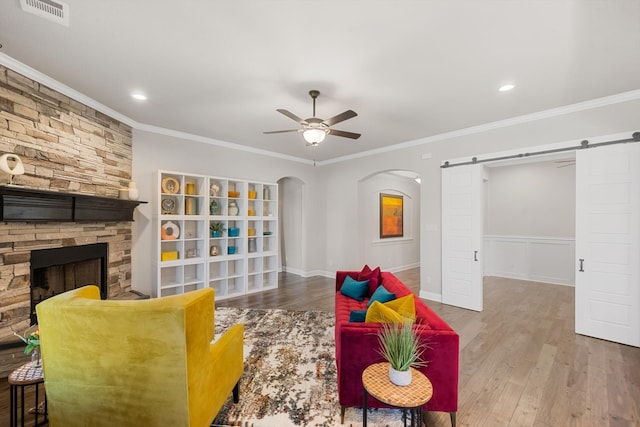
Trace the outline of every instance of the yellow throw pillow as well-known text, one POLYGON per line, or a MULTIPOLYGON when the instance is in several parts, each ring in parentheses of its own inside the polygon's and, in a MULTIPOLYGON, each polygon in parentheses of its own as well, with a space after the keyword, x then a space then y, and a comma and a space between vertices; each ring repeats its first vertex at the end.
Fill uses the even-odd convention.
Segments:
POLYGON ((416 321, 415 303, 413 294, 406 295, 407 296, 384 303, 380 303, 379 301, 374 301, 370 307, 366 310, 365 322, 374 323, 400 323, 406 318, 416 321))
POLYGON ((402 322, 402 316, 392 309, 383 304, 378 301, 374 301, 368 309, 366 313, 365 322, 370 323, 398 323, 402 322))
POLYGON ((416 320, 416 315, 414 298, 414 294, 409 294, 405 296, 385 303, 383 305, 393 310, 403 317, 408 318, 414 321, 416 320))

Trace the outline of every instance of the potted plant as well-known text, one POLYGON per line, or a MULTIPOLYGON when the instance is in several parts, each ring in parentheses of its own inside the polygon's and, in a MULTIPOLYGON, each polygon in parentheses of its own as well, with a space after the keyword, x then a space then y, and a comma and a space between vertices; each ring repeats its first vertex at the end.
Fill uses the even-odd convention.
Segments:
POLYGON ((420 342, 420 338, 415 332, 413 328, 413 321, 406 319, 401 323, 383 323, 378 333, 378 339, 380 346, 379 353, 390 363, 389 373, 390 381, 394 384, 400 386, 405 386, 411 384, 411 367, 417 368, 426 366, 427 362, 423 357, 424 353, 428 347, 424 342, 420 342))
POLYGON ((211 237, 221 237, 223 232, 227 229, 224 227, 224 223, 220 222, 215 222, 210 224, 211 237))
POLYGON ((27 331, 24 336, 14 332, 14 335, 21 339, 26 345, 24 353, 28 355, 31 353, 32 363, 37 367, 41 366, 40 341, 39 330, 37 325, 32 325, 27 331))

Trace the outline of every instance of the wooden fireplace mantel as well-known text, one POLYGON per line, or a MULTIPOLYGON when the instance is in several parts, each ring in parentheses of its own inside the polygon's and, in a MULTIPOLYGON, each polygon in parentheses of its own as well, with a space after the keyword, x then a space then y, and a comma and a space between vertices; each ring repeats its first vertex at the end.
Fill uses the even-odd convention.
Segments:
POLYGON ((0 221, 11 222, 72 222, 95 221, 133 221, 133 211, 138 205, 148 202, 119 199, 106 197, 31 189, 14 186, 0 186, 0 221))

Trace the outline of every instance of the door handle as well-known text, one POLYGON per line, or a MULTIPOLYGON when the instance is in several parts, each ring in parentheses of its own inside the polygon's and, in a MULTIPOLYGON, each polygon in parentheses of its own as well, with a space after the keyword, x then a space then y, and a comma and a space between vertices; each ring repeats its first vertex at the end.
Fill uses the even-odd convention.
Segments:
POLYGON ((476 261, 478 261, 477 256, 478 251, 476 251, 478 250, 474 251, 474 261, 478 262, 476 261))
POLYGON ((579 272, 583 272, 585 271, 584 269, 583 262, 584 264, 584 259, 579 259, 580 266, 579 267, 579 272))

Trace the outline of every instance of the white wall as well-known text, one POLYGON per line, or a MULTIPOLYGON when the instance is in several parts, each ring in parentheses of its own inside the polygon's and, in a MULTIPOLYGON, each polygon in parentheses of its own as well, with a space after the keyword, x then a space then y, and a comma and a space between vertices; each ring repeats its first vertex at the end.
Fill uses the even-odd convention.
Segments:
POLYGON ((281 265, 284 271, 290 272, 304 276, 308 274, 305 270, 304 253, 301 249, 306 246, 304 242, 304 231, 306 227, 303 209, 304 203, 304 183, 298 179, 287 177, 280 180, 278 189, 280 221, 279 224, 280 229, 279 246, 281 265))
POLYGON ((504 236, 555 237, 571 238, 575 236, 575 165, 559 168, 557 163, 545 161, 546 162, 528 163, 518 165, 486 168, 488 172, 486 219, 485 234, 504 236))
POLYGON ((359 262, 351 267, 356 270, 366 263, 373 267, 380 266, 384 269, 399 270, 419 266, 420 235, 419 230, 420 185, 413 179, 388 173, 380 173, 360 180, 358 187, 358 199, 357 214, 358 222, 359 262), (379 239, 380 222, 379 201, 380 193, 403 195, 403 237, 379 239))
POLYGON ((573 286, 575 282, 575 165, 562 166, 552 161, 545 161, 507 166, 485 168, 485 187, 486 195, 484 241, 484 274, 488 275, 568 285, 573 286))
MULTIPOLYGON (((307 247, 289 248, 306 254, 307 265, 301 267, 306 271, 320 271, 324 269, 325 238, 323 231, 326 227, 325 222, 324 211, 317 208, 326 204, 322 199, 322 193, 318 188, 322 182, 318 174, 318 169, 310 165, 212 145, 138 130, 133 131, 133 179, 137 182, 140 193, 140 200, 151 201, 154 182, 154 174, 158 169, 190 173, 269 182, 276 182, 284 176, 294 177, 302 181, 308 189, 318 195, 313 201, 302 207, 307 220, 315 226, 305 229, 307 247)), ((151 257, 153 253, 153 239, 157 238, 151 227, 153 213, 151 203, 139 206, 136 210, 133 227, 132 272, 132 288, 150 295, 154 280, 153 263, 151 257)))
POLYGON ((629 135, 640 127, 637 119, 640 115, 640 99, 628 102, 559 115, 529 122, 487 130, 482 132, 429 142, 396 151, 381 152, 362 158, 352 158, 344 162, 338 162, 320 167, 325 183, 323 187, 327 205, 332 207, 327 210, 327 243, 326 250, 327 270, 334 270, 360 264, 353 244, 357 239, 357 229, 349 213, 357 208, 357 181, 379 171, 395 169, 415 170, 422 178, 421 191, 421 293, 436 297, 441 295, 441 179, 440 165, 444 161, 465 156, 471 156, 568 141, 574 141, 577 146, 582 139, 624 132, 629 135), (430 154, 429 158, 422 159, 422 154, 430 154))
MULTIPOLYGON (((584 138, 639 130, 640 99, 627 102, 558 115, 505 127, 487 126, 485 131, 473 133, 457 132, 446 138, 431 141, 426 139, 415 141, 407 148, 391 151, 382 150, 364 157, 355 157, 316 167, 308 165, 139 131, 133 131, 133 176, 140 184, 141 200, 151 200, 151 174, 157 168, 275 182, 283 176, 297 177, 304 182, 307 193, 304 210, 307 221, 306 232, 306 272, 331 275, 338 269, 351 268, 360 264, 357 214, 359 180, 379 172, 396 169, 417 171, 422 179, 420 198, 420 240, 421 292, 434 296, 441 295, 441 196, 440 163, 451 159, 567 141, 575 141, 576 145, 584 138), (422 160, 422 154, 430 153, 428 158, 422 160)), ((143 291, 151 284, 151 264, 148 260, 151 252, 152 233, 149 229, 151 206, 140 207, 134 225, 133 288, 143 291)), ((357 143, 367 143, 364 138, 357 143)))

